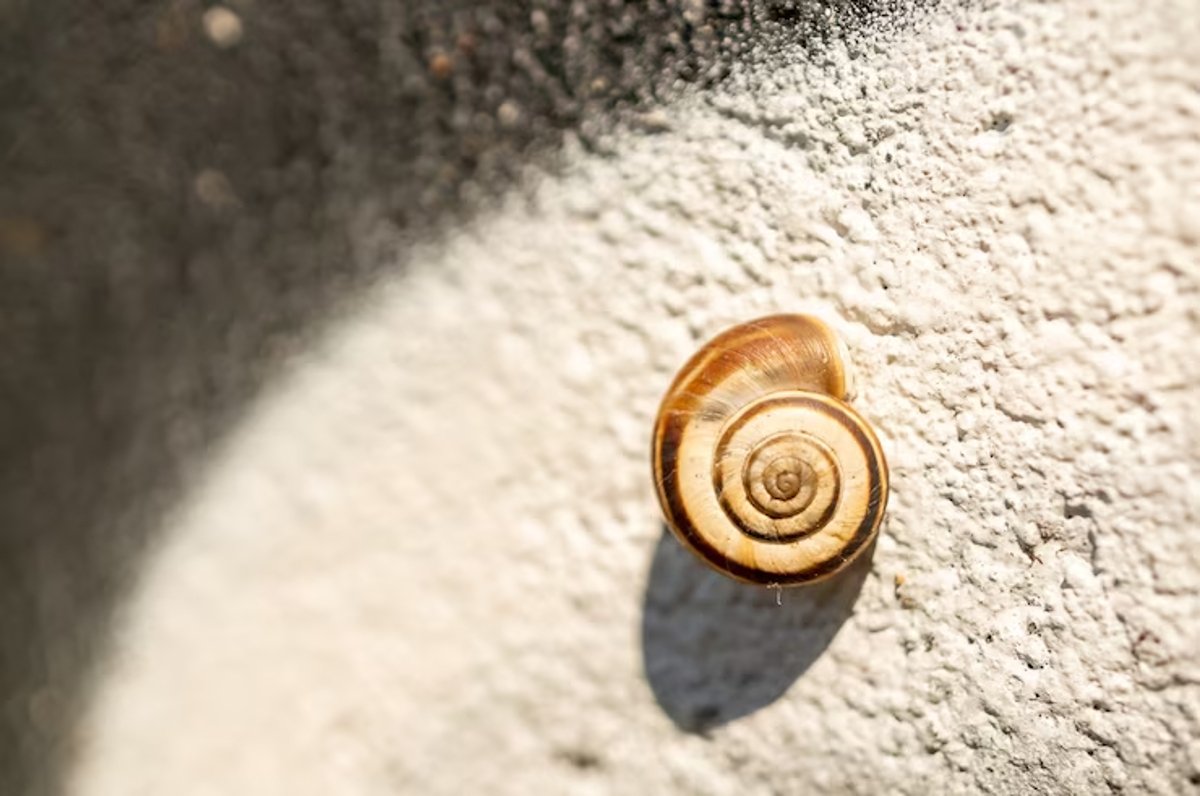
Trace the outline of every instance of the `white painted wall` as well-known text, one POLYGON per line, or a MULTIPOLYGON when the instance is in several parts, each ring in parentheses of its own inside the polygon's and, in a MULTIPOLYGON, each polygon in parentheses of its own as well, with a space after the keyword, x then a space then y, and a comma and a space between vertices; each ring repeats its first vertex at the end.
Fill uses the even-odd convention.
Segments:
POLYGON ((644 128, 615 138, 611 158, 569 151, 565 177, 539 179, 445 243, 419 249, 410 268, 368 298, 268 391, 158 538, 77 737, 69 787, 74 794, 706 793, 1179 793, 1200 790, 1200 60, 1200 7, 1192 0, 1011 0, 932 13, 919 24, 839 46, 812 62, 787 47, 740 71, 715 93, 678 99, 644 128), (826 586, 780 594, 731 583, 695 564, 662 534, 648 469, 652 413, 674 370, 700 341, 729 324, 771 311, 825 313, 846 337, 858 373, 858 407, 877 427, 892 463, 891 507, 872 561, 826 586))

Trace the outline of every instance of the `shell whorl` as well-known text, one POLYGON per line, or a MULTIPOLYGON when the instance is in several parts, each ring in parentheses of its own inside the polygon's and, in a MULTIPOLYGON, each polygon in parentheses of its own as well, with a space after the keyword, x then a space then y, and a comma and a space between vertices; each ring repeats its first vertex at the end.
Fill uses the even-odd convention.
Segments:
POLYGON ((845 403, 848 382, 842 345, 826 324, 809 316, 780 314, 731 328, 702 347, 682 368, 664 398, 655 425, 653 463, 659 498, 669 526, 681 542, 713 567, 740 580, 763 584, 793 585, 814 582, 835 573, 866 548, 877 532, 886 505, 888 473, 881 446, 866 421, 845 403))

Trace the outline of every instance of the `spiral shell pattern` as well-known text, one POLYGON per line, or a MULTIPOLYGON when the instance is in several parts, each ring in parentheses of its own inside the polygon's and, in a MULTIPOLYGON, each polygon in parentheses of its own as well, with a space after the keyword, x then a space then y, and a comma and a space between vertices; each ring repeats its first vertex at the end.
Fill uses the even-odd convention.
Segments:
POLYGON ((838 571, 866 549, 878 530, 886 505, 889 475, 880 443, 864 419, 845 403, 847 380, 842 344, 825 323, 808 316, 781 314, 734 327, 705 345, 681 370, 664 399, 655 425, 653 455, 655 483, 667 523, 683 544, 715 568, 737 579, 758 584, 796 585, 818 581, 838 571))

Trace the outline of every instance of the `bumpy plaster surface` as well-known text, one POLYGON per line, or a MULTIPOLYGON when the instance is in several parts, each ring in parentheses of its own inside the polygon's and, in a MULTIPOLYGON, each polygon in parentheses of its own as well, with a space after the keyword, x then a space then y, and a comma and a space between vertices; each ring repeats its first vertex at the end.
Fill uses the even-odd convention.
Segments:
MULTIPOLYGON (((746 61, 718 90, 681 97, 599 154, 568 150, 565 175, 538 178, 443 243, 417 249, 404 273, 382 285, 272 385, 170 518, 129 602, 83 723, 68 778, 73 794, 540 793, 1181 793, 1200 783, 1200 422, 1200 12, 1191 1, 1078 0, 941 10, 883 36, 877 30, 809 57, 785 47, 746 61), (663 536, 648 474, 648 435, 657 401, 674 369, 705 336, 756 314, 792 309, 821 312, 845 335, 857 371, 858 407, 878 428, 893 467, 891 509, 872 560, 846 578, 811 591, 769 592, 727 582, 697 566, 663 536)), ((389 251, 387 228, 364 221, 371 251, 389 251)))

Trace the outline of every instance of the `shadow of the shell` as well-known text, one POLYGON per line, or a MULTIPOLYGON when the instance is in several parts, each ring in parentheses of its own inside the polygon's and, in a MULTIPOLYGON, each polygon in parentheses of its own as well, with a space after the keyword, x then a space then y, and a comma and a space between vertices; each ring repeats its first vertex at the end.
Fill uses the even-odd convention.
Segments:
POLYGON ((810 586, 782 590, 742 584, 711 570, 685 550, 665 528, 653 555, 643 609, 642 643, 645 672, 656 701, 676 725, 687 732, 701 733, 759 710, 780 698, 826 649, 851 613, 871 565, 874 544, 844 571, 825 581, 810 586))

